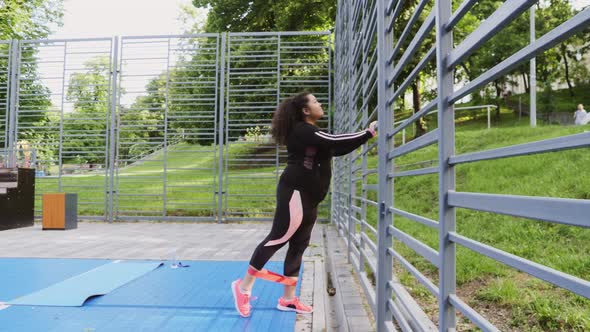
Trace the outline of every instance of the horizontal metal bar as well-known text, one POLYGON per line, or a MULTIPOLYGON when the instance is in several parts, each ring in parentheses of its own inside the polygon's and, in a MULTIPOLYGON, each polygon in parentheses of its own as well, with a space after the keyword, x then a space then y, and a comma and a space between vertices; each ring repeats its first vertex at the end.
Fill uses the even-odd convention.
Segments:
POLYGON ((418 75, 431 60, 435 58, 436 52, 436 46, 433 46, 426 55, 420 62, 407 77, 404 82, 400 85, 394 93, 392 97, 388 100, 386 105, 389 106, 404 92, 410 84, 418 75))
MULTIPOLYGON (((280 32, 228 32, 229 38, 240 36, 244 36, 248 37, 253 36, 302 36, 323 35, 329 35, 332 33, 329 31, 306 31, 302 32, 296 31, 282 31, 280 32)), ((235 40, 231 39, 229 40, 233 42, 235 40)), ((244 40, 249 40, 247 39, 241 39, 244 40)))
POLYGON ((424 168, 406 171, 396 172, 392 173, 388 173, 388 177, 391 178, 403 177, 408 176, 425 175, 430 174, 434 174, 439 172, 439 167, 431 167, 429 168, 424 168))
POLYGON ((213 36, 215 39, 219 38, 219 33, 201 33, 197 34, 185 34, 187 35, 182 34, 160 35, 145 35, 141 36, 127 35, 119 37, 122 43, 125 40, 135 40, 156 39, 166 39, 161 42, 168 42, 167 38, 168 39, 176 38, 181 39, 189 39, 204 38, 208 39, 213 36))
POLYGON ((370 248, 373 252, 375 254, 377 254, 378 251, 377 246, 368 236, 366 233, 361 233, 361 237, 364 239, 364 243, 366 243, 370 248))
POLYGON ((586 8, 569 20, 555 28, 508 58, 464 86, 449 97, 448 101, 451 105, 476 89, 490 82, 517 67, 523 62, 527 61, 534 57, 538 54, 552 47, 587 27, 590 22, 590 8, 586 8))
POLYGON ((407 143, 395 148, 386 155, 389 160, 409 153, 425 147, 433 144, 438 142, 439 134, 439 130, 438 128, 422 136, 407 143))
POLYGON ((452 165, 478 161, 510 157, 565 150, 586 147, 590 146, 590 132, 589 132, 572 135, 523 144, 477 152, 460 155, 449 158, 449 164, 452 165))
POLYGON ((440 267, 439 256, 438 252, 408 234, 393 226, 389 225, 387 228, 389 233, 412 249, 417 253, 428 260, 432 264, 437 267, 440 267))
POLYGON ((393 49, 393 50, 389 57, 388 56, 387 64, 392 64, 393 60, 401 48, 402 44, 405 40, 409 34, 414 24, 420 16, 424 8, 429 1, 430 0, 421 0, 418 4, 414 9, 411 17, 408 21, 401 35, 397 38, 397 42, 393 49))
POLYGON ((578 199, 556 198, 490 194, 458 192, 448 191, 448 204, 451 206, 501 214, 559 223, 570 225, 586 227, 590 227, 590 200, 578 199))
POLYGON ((448 32, 452 30, 453 28, 458 22, 472 7, 479 0, 465 0, 453 14, 449 20, 449 21, 445 26, 446 31, 448 32))
POLYGON ((101 38, 89 38, 67 39, 48 39, 26 40, 22 40, 20 41, 21 47, 28 47, 28 46, 24 44, 47 44, 67 42, 71 44, 71 43, 82 42, 87 42, 106 41, 110 42, 113 39, 110 37, 107 38, 105 37, 101 38))
POLYGON ((408 272, 409 272, 422 284, 435 296, 438 298, 439 296, 439 290, 437 286, 425 276, 421 272, 402 256, 394 250, 388 247, 387 252, 400 262, 408 272))
POLYGON ((405 0, 399 0, 395 6, 394 11, 390 14, 387 15, 391 17, 386 29, 386 33, 390 33, 392 30, 395 22, 398 17, 398 16, 402 9, 405 2, 405 0))
POLYGON ((494 326, 482 316, 474 310, 457 296, 454 294, 449 294, 449 302, 463 314, 479 327, 481 329, 485 332, 499 332, 501 331, 494 326))
POLYGON ((396 80, 399 75, 407 64, 412 58, 412 57, 420 47, 422 41, 426 39, 426 35, 431 31, 434 26, 435 21, 434 10, 433 10, 426 19, 405 51, 393 70, 393 75, 388 79, 387 84, 389 85, 396 80))
POLYGON ((390 138, 407 127, 414 122, 414 121, 423 116, 429 112, 437 107, 438 99, 438 97, 432 101, 422 108, 421 110, 402 122, 399 126, 395 127, 393 131, 392 132, 387 134, 387 138, 390 138))
POLYGON ((590 282, 548 267, 506 252, 468 238, 453 232, 449 232, 448 239, 467 248, 503 263, 511 267, 524 272, 558 286, 569 290, 577 294, 590 299, 590 282))
POLYGON ((482 22, 478 28, 469 35, 448 55, 447 62, 448 68, 453 68, 491 38, 495 35, 495 33, 503 28, 511 21, 539 0, 507 0, 491 15, 482 22))
MULTIPOLYGON (((392 299, 388 299, 387 302, 388 311, 390 311, 393 315, 395 319, 397 325, 401 328, 402 332, 413 332, 414 330, 409 324, 409 323, 406 318, 401 312, 395 303, 392 299)), ((388 283, 388 285, 393 291, 394 287, 393 285, 388 283)))

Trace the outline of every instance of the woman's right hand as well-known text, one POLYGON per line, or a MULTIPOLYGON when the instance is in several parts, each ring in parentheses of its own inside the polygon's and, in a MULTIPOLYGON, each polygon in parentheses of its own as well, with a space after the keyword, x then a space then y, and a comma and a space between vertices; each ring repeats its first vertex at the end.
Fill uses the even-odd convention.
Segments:
POLYGON ((373 136, 375 136, 378 129, 378 121, 374 121, 369 124, 369 132, 370 130, 373 134, 373 136))

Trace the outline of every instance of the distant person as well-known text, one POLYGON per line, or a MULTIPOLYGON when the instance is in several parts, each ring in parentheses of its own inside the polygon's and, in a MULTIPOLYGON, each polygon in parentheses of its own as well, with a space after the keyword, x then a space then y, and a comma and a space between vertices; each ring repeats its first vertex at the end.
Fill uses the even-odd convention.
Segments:
POLYGON ((574 119, 575 125, 584 125, 590 122, 590 116, 584 108, 585 107, 581 104, 577 105, 577 110, 574 114, 574 119))

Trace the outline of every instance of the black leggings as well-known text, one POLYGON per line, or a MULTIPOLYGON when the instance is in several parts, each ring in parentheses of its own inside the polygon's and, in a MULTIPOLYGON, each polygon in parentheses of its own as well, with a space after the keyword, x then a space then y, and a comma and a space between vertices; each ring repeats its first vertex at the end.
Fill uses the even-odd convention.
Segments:
POLYGON ((304 251, 308 247, 313 227, 317 217, 317 207, 318 203, 308 193, 294 189, 280 181, 277 190, 277 205, 271 230, 269 234, 257 247, 254 252, 250 261, 250 265, 258 270, 262 269, 268 260, 281 248, 288 242, 289 246, 284 263, 284 276, 294 277, 298 276, 304 251))

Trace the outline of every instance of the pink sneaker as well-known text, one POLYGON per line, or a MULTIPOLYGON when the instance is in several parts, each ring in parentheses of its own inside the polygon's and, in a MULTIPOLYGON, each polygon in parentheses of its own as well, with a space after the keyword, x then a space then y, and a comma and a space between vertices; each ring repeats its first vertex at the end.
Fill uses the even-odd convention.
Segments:
POLYGON ((231 285, 234 301, 235 307, 239 314, 243 317, 249 317, 251 309, 250 300, 250 294, 243 294, 240 289, 241 279, 236 279, 238 280, 233 281, 231 285))
POLYGON ((278 301, 277 309, 284 311, 294 311, 300 314, 306 314, 311 313, 313 312, 313 308, 300 302, 298 297, 294 297, 294 298, 290 300, 286 300, 282 297, 280 297, 278 301))

